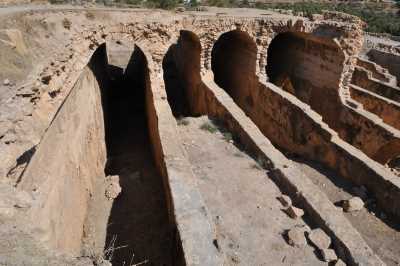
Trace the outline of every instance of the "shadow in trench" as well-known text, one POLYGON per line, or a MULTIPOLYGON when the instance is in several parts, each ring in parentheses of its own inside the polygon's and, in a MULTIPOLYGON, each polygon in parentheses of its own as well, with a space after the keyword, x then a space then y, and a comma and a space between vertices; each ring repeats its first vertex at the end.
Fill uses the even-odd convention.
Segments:
POLYGON ((176 59, 177 55, 176 54, 179 48, 177 44, 172 44, 169 48, 165 56, 164 56, 162 64, 167 95, 167 98, 171 108, 172 112, 175 117, 188 116, 191 114, 189 106, 187 99, 188 97, 186 91, 184 81, 177 65, 176 59))
POLYGON ((144 265, 172 265, 173 251, 173 228, 169 222, 166 198, 162 178, 158 173, 152 156, 145 109, 145 96, 146 76, 148 72, 146 59, 142 51, 136 46, 125 71, 117 66, 107 65, 107 79, 102 78, 102 98, 106 129, 107 163, 105 171, 106 175, 119 175, 122 193, 114 200, 108 222, 104 254, 114 265, 130 265, 145 262, 144 265))

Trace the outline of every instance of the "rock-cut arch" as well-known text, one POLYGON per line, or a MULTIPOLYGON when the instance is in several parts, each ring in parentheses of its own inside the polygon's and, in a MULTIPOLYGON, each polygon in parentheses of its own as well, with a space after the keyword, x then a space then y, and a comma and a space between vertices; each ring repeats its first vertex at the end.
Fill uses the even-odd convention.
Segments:
POLYGON ((240 105, 246 103, 252 106, 254 102, 252 99, 250 94, 253 88, 258 85, 258 78, 256 74, 257 54, 257 45, 248 33, 237 29, 232 31, 227 32, 221 35, 215 43, 212 50, 211 56, 211 67, 214 74, 215 82, 222 88, 240 105))
POLYGON ((341 48, 330 38, 302 32, 287 31, 277 34, 268 47, 266 71, 269 81, 286 91, 294 95, 302 101, 310 105, 312 109, 321 114, 323 118, 331 127, 336 128, 337 116, 338 109, 341 105, 339 94, 340 85, 342 80, 344 68, 345 56, 341 48))
POLYGON ((197 114, 195 109, 196 103, 192 102, 196 99, 195 94, 198 93, 198 88, 201 83, 201 78, 200 71, 201 67, 200 63, 201 59, 201 45, 199 37, 193 32, 185 30, 181 30, 180 35, 176 43, 170 46, 163 60, 163 73, 167 98, 172 110, 174 116, 187 116, 197 114))

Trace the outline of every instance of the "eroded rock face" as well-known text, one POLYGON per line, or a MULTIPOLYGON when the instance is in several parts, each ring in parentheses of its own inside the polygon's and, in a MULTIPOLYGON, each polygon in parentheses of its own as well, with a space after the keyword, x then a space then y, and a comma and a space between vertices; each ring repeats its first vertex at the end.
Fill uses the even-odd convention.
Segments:
POLYGON ((88 67, 83 72, 65 103, 42 140, 39 147, 26 170, 18 188, 34 194, 35 199, 28 215, 35 221, 34 226, 43 233, 38 236, 48 245, 72 253, 78 254, 81 246, 82 228, 86 216, 89 198, 95 182, 101 182, 104 178, 104 171, 106 156, 104 138, 104 122, 101 104, 100 90, 95 77, 88 67))
MULTIPOLYGON (((5 107, 1 106, 0 125, 0 174, 23 191, 34 194, 34 200, 22 201, 14 206, 26 210, 30 221, 35 221, 34 229, 41 232, 34 236, 53 249, 78 254, 81 248, 82 228, 95 185, 105 180, 104 174, 106 155, 104 121, 99 81, 93 74, 94 69, 86 66, 94 51, 104 42, 120 45, 136 43, 145 48, 151 76, 145 78, 150 133, 158 170, 164 177, 171 173, 166 170, 165 161, 181 170, 180 159, 170 155, 179 153, 176 146, 165 152, 159 139, 170 135, 158 131, 158 125, 174 123, 157 114, 169 111, 168 103, 174 96, 160 79, 163 74, 170 77, 172 88, 180 88, 182 107, 175 113, 208 114, 222 112, 209 102, 212 97, 204 90, 201 75, 213 69, 218 85, 228 88, 228 93, 274 144, 323 163, 362 183, 362 175, 376 182, 383 171, 374 164, 370 169, 360 158, 358 149, 347 149, 347 144, 337 141, 338 137, 306 104, 301 105, 297 99, 277 90, 272 84, 265 85, 267 60, 273 60, 266 52, 277 34, 294 33, 284 43, 290 51, 282 69, 271 69, 284 89, 326 116, 325 120, 333 122, 334 129, 339 115, 349 126, 362 125, 356 130, 351 129, 340 135, 354 137, 352 144, 364 139, 363 135, 353 136, 354 132, 369 128, 368 118, 346 111, 336 114, 336 107, 344 105, 341 97, 355 63, 354 58, 362 44, 362 22, 353 17, 334 13, 327 13, 312 20, 283 16, 270 18, 257 16, 216 19, 212 16, 194 17, 171 15, 162 11, 145 13, 140 16, 127 14, 109 14, 110 18, 84 15, 85 27, 74 21, 62 29, 60 20, 35 13, 35 21, 45 21, 43 28, 58 22, 65 39, 60 48, 60 55, 54 58, 38 71, 37 80, 17 86, 17 91, 5 107), (16 105, 23 101, 18 116, 3 115, 16 105), (151 90, 150 85, 167 89, 167 95, 151 90), (228 43, 233 39, 233 46, 224 47, 224 39, 228 43), (215 44, 221 35, 221 43, 215 44), (159 102, 153 105, 153 97, 159 102)), ((212 233, 204 214, 201 198, 194 205, 196 218, 189 221, 199 223, 193 228, 204 231, 202 243, 209 248, 212 233)), ((309 238, 321 251, 326 262, 336 261, 335 251, 329 249, 331 239, 318 230, 310 233, 309 238)), ((119 178, 111 175, 103 195, 111 200, 117 198, 121 191, 119 178)), ((288 233, 289 244, 300 247, 307 244, 303 228, 293 228, 288 233)), ((301 218, 305 211, 293 206, 287 195, 280 200, 292 218, 301 218)), ((372 139, 390 143, 392 135, 386 135, 384 130, 376 130, 372 122, 372 139)), ((372 155, 378 149, 381 142, 368 139, 361 146, 372 155)), ((186 208, 186 198, 179 193, 177 206, 169 202, 170 213, 175 206, 180 212, 186 208)), ((181 191, 181 176, 190 176, 190 166, 184 173, 178 172, 173 192, 181 191)), ((15 208, 10 207, 1 214, 11 220, 16 214, 15 208)), ((194 258, 198 251, 186 247, 187 257, 194 258)), ((192 227, 185 224, 182 230, 195 237, 192 227)), ((389 207, 393 213, 398 212, 397 205, 389 207)), ((214 248, 210 261, 217 261, 214 248)), ((120 71, 117 67, 101 71, 120 71)), ((266 161, 260 164, 268 169, 269 165, 266 161)), ((57 15, 68 16, 63 13, 55 11, 57 15)), ((387 190, 378 186, 377 191, 387 190)))

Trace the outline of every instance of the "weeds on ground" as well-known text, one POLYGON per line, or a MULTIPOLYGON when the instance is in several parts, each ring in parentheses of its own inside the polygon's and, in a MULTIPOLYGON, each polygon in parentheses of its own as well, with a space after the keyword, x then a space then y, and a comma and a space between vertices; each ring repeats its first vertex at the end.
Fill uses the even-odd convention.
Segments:
POLYGON ((229 132, 223 132, 222 135, 223 133, 223 137, 225 141, 229 142, 233 141, 233 138, 231 133, 229 132))
POLYGON ((209 122, 204 122, 200 127, 200 129, 207 131, 211 133, 215 133, 217 130, 217 128, 209 122))
POLYGON ((62 21, 62 24, 65 29, 70 30, 72 24, 70 20, 66 18, 65 17, 62 21))
POLYGON ((114 253, 114 251, 120 249, 128 247, 127 245, 115 247, 116 239, 117 241, 117 237, 118 236, 114 235, 113 236, 107 247, 104 251, 103 254, 103 258, 110 261, 112 260, 114 253))
POLYGON ((190 124, 190 121, 183 117, 181 117, 177 119, 177 122, 178 126, 186 126, 190 124))
MULTIPOLYGON (((120 249, 129 247, 127 246, 129 245, 119 246, 115 247, 116 239, 117 241, 117 237, 118 236, 114 235, 113 236, 107 247, 103 252, 103 256, 100 258, 95 259, 94 261, 96 265, 102 265, 102 263, 104 260, 111 261, 113 257, 114 253, 114 251, 120 249)), ((126 261, 123 262, 122 266, 137 266, 145 264, 149 262, 147 259, 135 264, 133 262, 134 256, 133 252, 129 263, 126 261)))

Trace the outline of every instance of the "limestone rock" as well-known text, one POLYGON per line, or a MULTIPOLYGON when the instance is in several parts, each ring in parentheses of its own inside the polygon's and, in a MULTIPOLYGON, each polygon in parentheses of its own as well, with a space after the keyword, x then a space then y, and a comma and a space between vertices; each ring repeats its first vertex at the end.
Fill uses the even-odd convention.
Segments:
POLYGON ((322 249, 321 252, 322 257, 325 262, 329 262, 338 260, 337 259, 337 256, 334 250, 332 249, 322 249))
POLYGON ((308 238, 317 248, 321 250, 324 249, 328 249, 331 243, 331 239, 330 238, 322 229, 318 228, 313 230, 308 234, 308 238))
POLYGON ((334 265, 337 266, 346 266, 346 265, 342 260, 338 259, 335 263, 334 265))
POLYGON ((324 20, 324 16, 320 14, 312 14, 311 19, 313 21, 319 21, 324 20))
POLYGON ((116 176, 108 176, 107 179, 108 184, 106 188, 105 195, 109 200, 116 199, 121 192, 121 188, 119 184, 119 176, 115 175, 116 176))
POLYGON ((283 207, 287 208, 291 206, 292 204, 291 198, 288 196, 283 194, 277 198, 279 201, 283 206, 283 207))
POLYGON ((304 215, 304 211, 302 209, 292 206, 291 206, 287 209, 286 210, 286 214, 287 212, 288 216, 294 219, 296 219, 302 217, 304 215))
POLYGON ((345 200, 343 204, 343 210, 346 212, 350 212, 357 211, 361 210, 364 206, 364 203, 361 198, 357 197, 354 197, 348 200, 345 200))
POLYGON ((291 246, 298 247, 303 247, 307 245, 307 242, 305 237, 305 233, 304 229, 298 227, 294 227, 287 232, 287 236, 288 242, 291 246))

